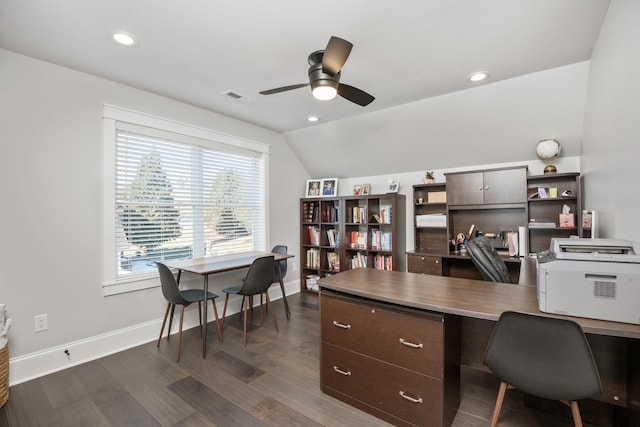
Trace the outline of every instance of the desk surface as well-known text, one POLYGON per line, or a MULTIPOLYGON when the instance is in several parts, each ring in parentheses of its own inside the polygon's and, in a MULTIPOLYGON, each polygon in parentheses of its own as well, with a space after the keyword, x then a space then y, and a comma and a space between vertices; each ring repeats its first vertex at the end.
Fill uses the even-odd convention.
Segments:
POLYGON ((586 333, 633 338, 640 339, 640 325, 629 324, 566 316, 558 316, 538 311, 536 290, 535 286, 527 286, 489 282, 467 279, 361 268, 347 271, 320 279, 319 285, 324 288, 366 298, 415 308, 473 318, 497 321, 501 313, 509 310, 552 317, 569 318, 580 324, 586 333))
POLYGON ((259 257, 273 255, 276 261, 278 261, 293 257, 293 255, 287 254, 278 254, 267 252, 254 251, 228 255, 205 257, 193 259, 164 262, 168 267, 190 272, 195 274, 206 275, 245 268, 250 266, 255 259, 259 257))

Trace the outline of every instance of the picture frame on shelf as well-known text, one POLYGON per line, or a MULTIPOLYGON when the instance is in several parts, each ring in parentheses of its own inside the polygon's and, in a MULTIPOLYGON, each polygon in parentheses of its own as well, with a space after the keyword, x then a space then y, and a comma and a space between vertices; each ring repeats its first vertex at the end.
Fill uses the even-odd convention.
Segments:
POLYGON ((364 195, 369 195, 371 190, 371 184, 363 184, 362 186, 362 190, 361 194, 364 195))
POLYGON ((359 184, 353 186, 353 195, 355 195, 357 196, 362 194, 362 186, 359 184))
POLYGON ((320 179, 312 179, 306 181, 306 197, 316 197, 320 196, 320 191, 322 187, 321 182, 323 181, 320 179))
POLYGON ((388 186, 387 193, 397 193, 399 190, 399 183, 395 181, 390 181, 388 186))
POLYGON ((326 197, 333 197, 337 196, 338 188, 338 178, 323 178, 321 185, 321 196, 326 197))

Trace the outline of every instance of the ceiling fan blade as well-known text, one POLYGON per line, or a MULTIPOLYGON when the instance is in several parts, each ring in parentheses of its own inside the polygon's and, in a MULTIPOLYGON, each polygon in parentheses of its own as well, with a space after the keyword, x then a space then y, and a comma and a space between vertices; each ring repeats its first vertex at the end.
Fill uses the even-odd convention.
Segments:
POLYGON ((308 83, 300 83, 302 84, 298 84, 276 88, 259 92, 259 94, 263 95, 267 95, 274 94, 282 92, 300 88, 305 87, 311 85, 308 83))
POLYGON ((370 104, 376 98, 371 95, 359 89, 352 86, 340 83, 338 86, 337 93, 344 98, 361 106, 366 106, 370 104))
POLYGON ((323 55, 322 64, 322 69, 325 74, 335 75, 340 71, 347 59, 353 46, 352 43, 338 37, 332 36, 329 41, 323 55))

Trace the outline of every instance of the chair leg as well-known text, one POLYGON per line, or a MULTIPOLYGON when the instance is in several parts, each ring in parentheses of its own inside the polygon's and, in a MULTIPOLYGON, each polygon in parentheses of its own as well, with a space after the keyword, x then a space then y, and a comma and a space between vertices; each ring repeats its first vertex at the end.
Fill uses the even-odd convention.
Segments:
POLYGON ((175 308, 175 304, 171 304, 171 310, 169 318, 169 323, 167 333, 167 337, 169 340, 170 336, 170 332, 172 327, 172 322, 174 314, 175 308))
POLYGON ((172 305, 171 303, 168 303, 166 311, 164 316, 160 333, 159 338, 157 342, 157 347, 159 347, 162 336, 166 322, 170 309, 172 305))
POLYGON ((243 296, 243 304, 246 300, 246 303, 244 309, 243 333, 243 346, 246 347, 247 343, 247 320, 249 301, 249 296, 243 296))
POLYGON ((200 332, 200 336, 202 336, 202 312, 201 303, 202 302, 198 301, 199 319, 200 332))
POLYGON ((181 350, 182 335, 183 325, 183 319, 184 315, 185 305, 182 305, 181 308, 180 316, 179 333, 179 339, 177 351, 177 358, 176 362, 180 362, 181 350))
POLYGON ((578 403, 577 401, 563 401, 561 402, 565 404, 571 408, 574 423, 574 427, 583 427, 583 425, 579 408, 578 403))
POLYGON ((290 311, 286 295, 284 286, 282 278, 281 280, 280 278, 279 283, 281 288, 283 301, 284 303, 286 316, 288 320, 290 317, 290 311))
POLYGON ((222 321, 221 330, 223 330, 224 326, 224 322, 226 317, 226 313, 227 305, 229 297, 229 294, 226 294, 225 299, 225 304, 224 302, 222 321))
POLYGON ((267 306, 271 313, 272 318, 275 326, 276 331, 278 331, 278 327, 276 319, 274 312, 268 292, 265 292, 267 306))
POLYGON ((506 382, 502 381, 499 388, 498 394, 494 408, 490 426, 495 427, 497 424, 499 416, 505 395, 508 385, 506 382))
POLYGON ((223 340, 222 331, 217 309, 215 301, 215 299, 211 299, 215 316, 217 329, 218 330, 219 340, 222 344, 223 340))

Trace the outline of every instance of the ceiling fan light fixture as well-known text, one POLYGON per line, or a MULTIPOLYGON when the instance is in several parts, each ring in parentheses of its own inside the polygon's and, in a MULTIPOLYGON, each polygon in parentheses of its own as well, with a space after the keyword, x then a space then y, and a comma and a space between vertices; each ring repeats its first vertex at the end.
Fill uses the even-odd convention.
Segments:
POLYGON ((332 80, 318 80, 311 83, 312 89, 312 93, 315 98, 319 100, 330 100, 334 98, 337 94, 337 83, 332 80))

